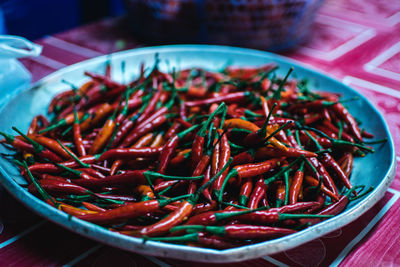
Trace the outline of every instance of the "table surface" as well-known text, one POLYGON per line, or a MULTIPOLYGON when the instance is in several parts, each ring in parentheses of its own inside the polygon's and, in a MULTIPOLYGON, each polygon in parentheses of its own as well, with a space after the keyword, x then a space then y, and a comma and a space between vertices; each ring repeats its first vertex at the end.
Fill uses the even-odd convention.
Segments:
MULTIPOLYGON (((326 2, 317 17, 309 41, 294 52, 284 54, 289 57, 326 72, 359 91, 374 103, 384 115, 392 133, 397 148, 400 143, 400 1, 380 0, 332 0, 326 2)), ((107 266, 111 265, 143 266, 202 266, 204 263, 191 263, 175 260, 139 255, 103 245, 70 232, 31 213, 0 188, 0 266, 107 266)), ((349 266, 360 265, 375 266, 400 265, 400 236, 398 232, 400 220, 400 171, 398 170, 394 181, 382 200, 353 223, 327 235, 285 252, 255 260, 232 264, 229 266, 305 266, 332 265, 349 266)), ((33 75, 33 79, 37 80, 58 69, 83 60, 116 51, 144 46, 130 35, 123 18, 113 18, 44 38, 36 42, 44 46, 41 57, 21 60, 33 75)), ((397 161, 400 161, 400 155, 398 150, 397 161)))

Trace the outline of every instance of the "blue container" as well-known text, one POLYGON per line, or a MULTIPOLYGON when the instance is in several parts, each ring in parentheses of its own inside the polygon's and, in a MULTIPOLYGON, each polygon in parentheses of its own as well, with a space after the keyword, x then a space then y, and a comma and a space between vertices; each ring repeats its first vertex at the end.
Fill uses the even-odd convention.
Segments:
POLYGON ((62 31, 76 26, 79 24, 80 18, 78 0, 59 0, 55 1, 49 0, 37 0, 33 1, 29 0, 10 0, 4 1, 0 6, 3 10, 4 18, 8 34, 23 36, 29 39, 36 39, 46 35, 62 31))
POLYGON ((2 8, 0 6, 0 34, 5 34, 6 32, 5 28, 4 19, 2 8))

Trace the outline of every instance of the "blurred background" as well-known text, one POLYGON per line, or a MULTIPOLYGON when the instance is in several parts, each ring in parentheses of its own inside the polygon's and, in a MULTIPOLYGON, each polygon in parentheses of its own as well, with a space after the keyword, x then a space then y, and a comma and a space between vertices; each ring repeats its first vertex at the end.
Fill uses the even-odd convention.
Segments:
POLYGON ((127 27, 134 35, 136 39, 148 44, 187 43, 200 43, 230 45, 277 51, 292 48, 306 39, 315 15, 323 0, 60 0, 56 1, 48 0, 0 0, 0 30, 9 34, 23 36, 29 39, 33 40, 105 18, 127 14, 127 27))
POLYGON ((63 31, 84 24, 92 22, 104 17, 122 15, 125 11, 122 0, 37 0, 33 1, 29 0, 0 0, 0 32, 15 35, 20 35, 32 40, 40 38, 44 36, 63 31))

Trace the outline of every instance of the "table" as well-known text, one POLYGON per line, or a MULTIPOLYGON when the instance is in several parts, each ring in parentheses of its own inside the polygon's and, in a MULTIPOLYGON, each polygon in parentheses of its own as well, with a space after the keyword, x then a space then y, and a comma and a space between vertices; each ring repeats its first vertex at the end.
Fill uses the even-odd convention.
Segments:
MULTIPOLYGON (((283 53, 309 66, 323 71, 358 90, 373 102, 384 115, 388 123, 397 148, 400 144, 400 1, 380 0, 331 0, 326 2, 318 15, 309 41, 294 52, 283 53)), ((190 265, 195 267, 205 263, 193 263, 134 254, 100 244, 68 231, 32 214, 0 188, 0 266, 121 266, 179 266, 190 265)), ((334 266, 375 265, 400 265, 400 236, 398 232, 400 220, 400 170, 398 169, 394 181, 382 200, 353 223, 327 235, 285 252, 255 260, 232 264, 229 266, 325 266, 329 264, 334 266)), ((123 18, 112 18, 38 40, 44 47, 42 57, 21 60, 32 74, 35 81, 62 67, 93 57, 143 45, 132 37, 123 18)), ((397 151, 397 161, 400 162, 400 152, 397 151)))

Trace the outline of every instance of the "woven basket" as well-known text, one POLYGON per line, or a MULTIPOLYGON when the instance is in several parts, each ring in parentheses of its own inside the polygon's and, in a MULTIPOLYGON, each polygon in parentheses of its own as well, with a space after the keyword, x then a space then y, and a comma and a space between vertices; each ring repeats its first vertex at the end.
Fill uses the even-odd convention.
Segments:
POLYGON ((230 45, 276 51, 290 48, 303 41, 307 36, 316 13, 323 0, 200 0, 125 0, 132 28, 135 34, 153 42, 162 43, 200 43, 230 45))

